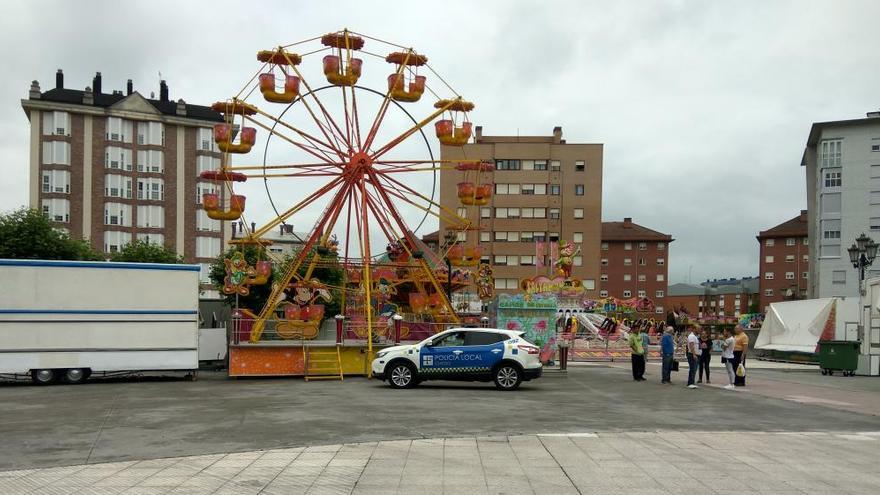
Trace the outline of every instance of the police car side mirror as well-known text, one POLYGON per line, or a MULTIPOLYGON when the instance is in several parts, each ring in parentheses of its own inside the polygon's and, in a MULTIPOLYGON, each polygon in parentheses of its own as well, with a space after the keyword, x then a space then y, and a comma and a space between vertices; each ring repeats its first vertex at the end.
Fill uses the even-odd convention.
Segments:
POLYGON ((433 347, 434 345, 434 341, 430 341, 429 339, 424 345, 424 347, 433 347))

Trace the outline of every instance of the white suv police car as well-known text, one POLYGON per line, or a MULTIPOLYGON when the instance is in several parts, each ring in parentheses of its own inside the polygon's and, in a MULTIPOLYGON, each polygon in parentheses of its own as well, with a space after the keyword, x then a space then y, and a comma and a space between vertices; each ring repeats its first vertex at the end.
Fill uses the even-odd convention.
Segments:
POLYGON ((416 344, 395 346, 379 351, 372 363, 373 377, 388 381, 393 388, 408 388, 417 385, 420 381, 432 379, 478 381, 493 381, 499 390, 514 390, 524 381, 538 378, 542 372, 542 365, 539 359, 539 348, 523 339, 522 332, 485 328, 455 328, 435 335, 416 344))

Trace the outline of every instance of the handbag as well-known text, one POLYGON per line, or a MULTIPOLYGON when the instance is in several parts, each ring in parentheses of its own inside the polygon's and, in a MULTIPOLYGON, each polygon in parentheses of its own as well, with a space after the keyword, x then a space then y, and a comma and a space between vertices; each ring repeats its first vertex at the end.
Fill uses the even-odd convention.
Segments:
POLYGON ((739 364, 739 365, 736 371, 736 376, 741 377, 745 377, 746 375, 746 370, 743 364, 739 364))
POLYGON ((679 372, 679 361, 674 359, 673 360, 671 364, 671 371, 679 372))

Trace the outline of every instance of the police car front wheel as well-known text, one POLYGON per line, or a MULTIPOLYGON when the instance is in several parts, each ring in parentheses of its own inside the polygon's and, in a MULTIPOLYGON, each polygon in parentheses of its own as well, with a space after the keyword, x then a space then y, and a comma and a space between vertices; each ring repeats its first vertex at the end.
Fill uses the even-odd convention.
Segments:
POLYGON ((402 362, 392 364, 388 373, 389 384, 395 388, 409 388, 415 386, 417 382, 415 374, 415 370, 413 366, 402 362))
POLYGON ((522 380, 522 373, 516 366, 508 364, 503 364, 496 369, 494 375, 494 383, 498 389, 508 391, 518 388, 522 380))

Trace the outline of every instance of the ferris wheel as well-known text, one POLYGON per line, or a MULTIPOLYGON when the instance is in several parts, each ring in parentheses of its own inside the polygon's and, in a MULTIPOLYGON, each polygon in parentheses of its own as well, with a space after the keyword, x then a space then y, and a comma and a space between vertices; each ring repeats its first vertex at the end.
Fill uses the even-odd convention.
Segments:
POLYGON ((391 303, 397 313, 408 313, 448 322, 459 321, 439 277, 454 278, 445 266, 465 267, 454 272, 456 286, 478 285, 481 298, 491 297, 491 270, 481 265, 478 276, 466 268, 478 265, 481 255, 477 223, 459 215, 459 210, 442 206, 436 196, 436 173, 442 169, 459 170, 466 179, 457 187, 461 205, 483 205, 489 203, 493 165, 474 160, 443 161, 434 156, 427 131, 433 123, 435 137, 442 145, 461 147, 471 139, 472 125, 469 116, 475 105, 461 97, 428 63, 428 56, 415 50, 346 29, 256 53, 259 68, 235 96, 212 106, 225 120, 214 127, 213 137, 222 154, 219 169, 202 172, 201 178, 215 183, 215 189, 203 195, 203 205, 209 218, 228 221, 244 220, 246 197, 239 191, 246 181, 262 180, 275 218, 251 229, 245 220, 242 234, 230 243, 265 250, 271 242, 264 237, 283 223, 311 221, 312 226, 302 248, 282 272, 272 275, 273 265, 268 255, 250 267, 241 256, 228 261, 225 292, 246 294, 250 285, 272 283, 270 294, 263 308, 251 308, 255 322, 249 340, 257 342, 270 321, 281 338, 312 335, 325 314, 316 301, 330 297, 327 285, 314 277, 315 268, 331 258, 341 265, 345 277, 339 288, 346 316, 362 324, 363 337, 372 340, 376 317, 391 303), (415 232, 433 217, 456 233, 441 245, 440 254, 427 249, 415 232), (380 75, 378 89, 367 84, 369 76, 380 75), (309 72, 321 68, 316 78, 309 72))

